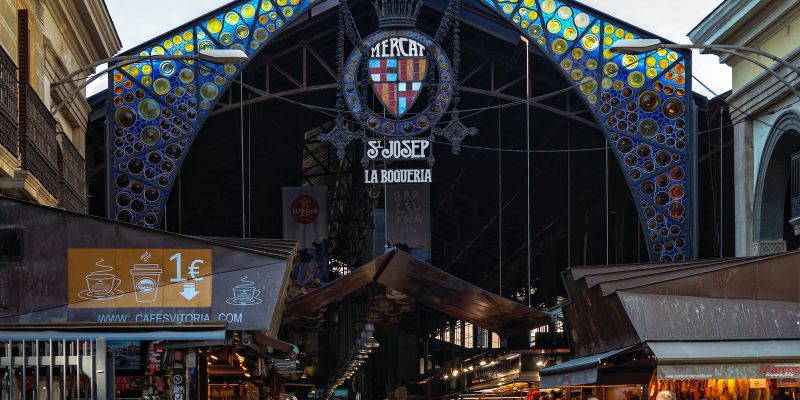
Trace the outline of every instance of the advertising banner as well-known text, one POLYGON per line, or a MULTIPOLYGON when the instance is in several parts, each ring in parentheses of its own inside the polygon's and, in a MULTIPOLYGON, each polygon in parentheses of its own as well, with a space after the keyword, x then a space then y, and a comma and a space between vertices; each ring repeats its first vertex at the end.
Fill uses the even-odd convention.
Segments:
POLYGON ((148 322, 177 323, 225 320, 231 329, 265 329, 264 310, 272 310, 275 299, 276 284, 282 280, 282 268, 223 268, 215 271, 211 249, 106 248, 79 248, 67 250, 68 306, 71 320, 82 320, 102 322, 148 322))
POLYGON ((328 230, 327 187, 306 186, 304 187, 283 187, 283 227, 284 239, 299 240, 298 255, 291 274, 292 281, 288 291, 289 298, 294 298, 318 287, 327 282, 329 269, 328 260, 328 230))
POLYGON ((386 204, 385 210, 386 216, 386 241, 392 246, 408 252, 426 263, 431 263, 431 225, 430 202, 430 184, 409 184, 387 185, 385 194, 386 204))

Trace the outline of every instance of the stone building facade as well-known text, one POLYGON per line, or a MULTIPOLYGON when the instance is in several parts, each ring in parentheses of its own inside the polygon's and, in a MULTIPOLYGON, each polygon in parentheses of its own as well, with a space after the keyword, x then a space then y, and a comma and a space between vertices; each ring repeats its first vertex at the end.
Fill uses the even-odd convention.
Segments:
MULTIPOLYGON (((85 135, 90 108, 85 99, 85 91, 81 91, 54 116, 51 111, 83 82, 79 78, 63 84, 52 85, 82 67, 111 56, 121 49, 121 43, 103 0, 0 0, 0 193, 52 206, 58 206, 81 212, 86 212, 85 135)), ((83 78, 85 73, 75 77, 83 78)))
POLYGON ((767 57, 750 52, 763 66, 729 54, 719 53, 720 61, 732 66, 732 94, 727 98, 734 127, 734 170, 735 196, 736 256, 743 256, 776 253, 800 248, 800 192, 800 95, 791 88, 800 86, 800 18, 800 3, 788 0, 726 0, 689 33, 690 40, 697 44, 745 46, 758 49, 787 60, 794 68, 789 68, 767 57), (763 68, 771 68, 783 81, 763 68))

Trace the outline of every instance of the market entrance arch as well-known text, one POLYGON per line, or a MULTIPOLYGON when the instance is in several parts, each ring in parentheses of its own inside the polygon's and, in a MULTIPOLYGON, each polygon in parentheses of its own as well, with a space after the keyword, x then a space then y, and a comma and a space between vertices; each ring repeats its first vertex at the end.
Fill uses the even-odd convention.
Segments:
MULTIPOLYGON (((679 260, 694 257, 694 250, 693 129, 689 55, 663 50, 638 57, 622 57, 608 52, 608 47, 620 39, 654 36, 578 3, 534 0, 522 2, 487 1, 483 3, 510 23, 541 51, 575 88, 601 128, 624 174, 638 211, 650 258, 654 260, 679 260)), ((185 157, 204 122, 245 65, 218 65, 147 61, 116 70, 110 75, 108 134, 109 151, 108 186, 109 217, 150 227, 159 226, 168 198, 185 157)), ((249 0, 235 2, 175 29, 128 53, 133 54, 192 54, 203 48, 242 48, 252 57, 263 50, 277 33, 314 16, 314 7, 323 8, 336 5, 298 0, 292 1, 249 0)))

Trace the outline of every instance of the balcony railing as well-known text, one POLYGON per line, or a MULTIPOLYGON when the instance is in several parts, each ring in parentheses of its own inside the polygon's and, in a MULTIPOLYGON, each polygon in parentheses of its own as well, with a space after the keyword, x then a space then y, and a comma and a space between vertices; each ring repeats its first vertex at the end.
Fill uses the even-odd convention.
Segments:
POLYGON ((58 155, 59 185, 59 204, 66 209, 77 212, 86 213, 85 161, 78 150, 67 136, 59 132, 60 151, 58 155))
POLYGON ((4 147, 14 155, 18 155, 18 122, 17 99, 18 84, 16 76, 16 66, 10 56, 0 47, 0 146, 4 147))
POLYGON ((20 151, 23 169, 31 172, 54 197, 57 195, 58 185, 58 146, 56 138, 56 122, 52 115, 33 89, 27 83, 19 83, 25 86, 24 90, 25 100, 20 106, 25 108, 23 114, 27 117, 20 124, 20 151))

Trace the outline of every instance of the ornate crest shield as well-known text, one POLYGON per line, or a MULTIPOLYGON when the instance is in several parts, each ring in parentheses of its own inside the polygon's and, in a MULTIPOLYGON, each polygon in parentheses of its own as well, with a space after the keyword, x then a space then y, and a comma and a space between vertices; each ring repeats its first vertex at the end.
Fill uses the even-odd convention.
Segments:
POLYGON ((372 82, 373 90, 384 106, 395 118, 400 118, 412 107, 420 92, 427 74, 427 61, 424 56, 410 57, 395 56, 383 57, 379 56, 368 59, 369 74, 372 82))

